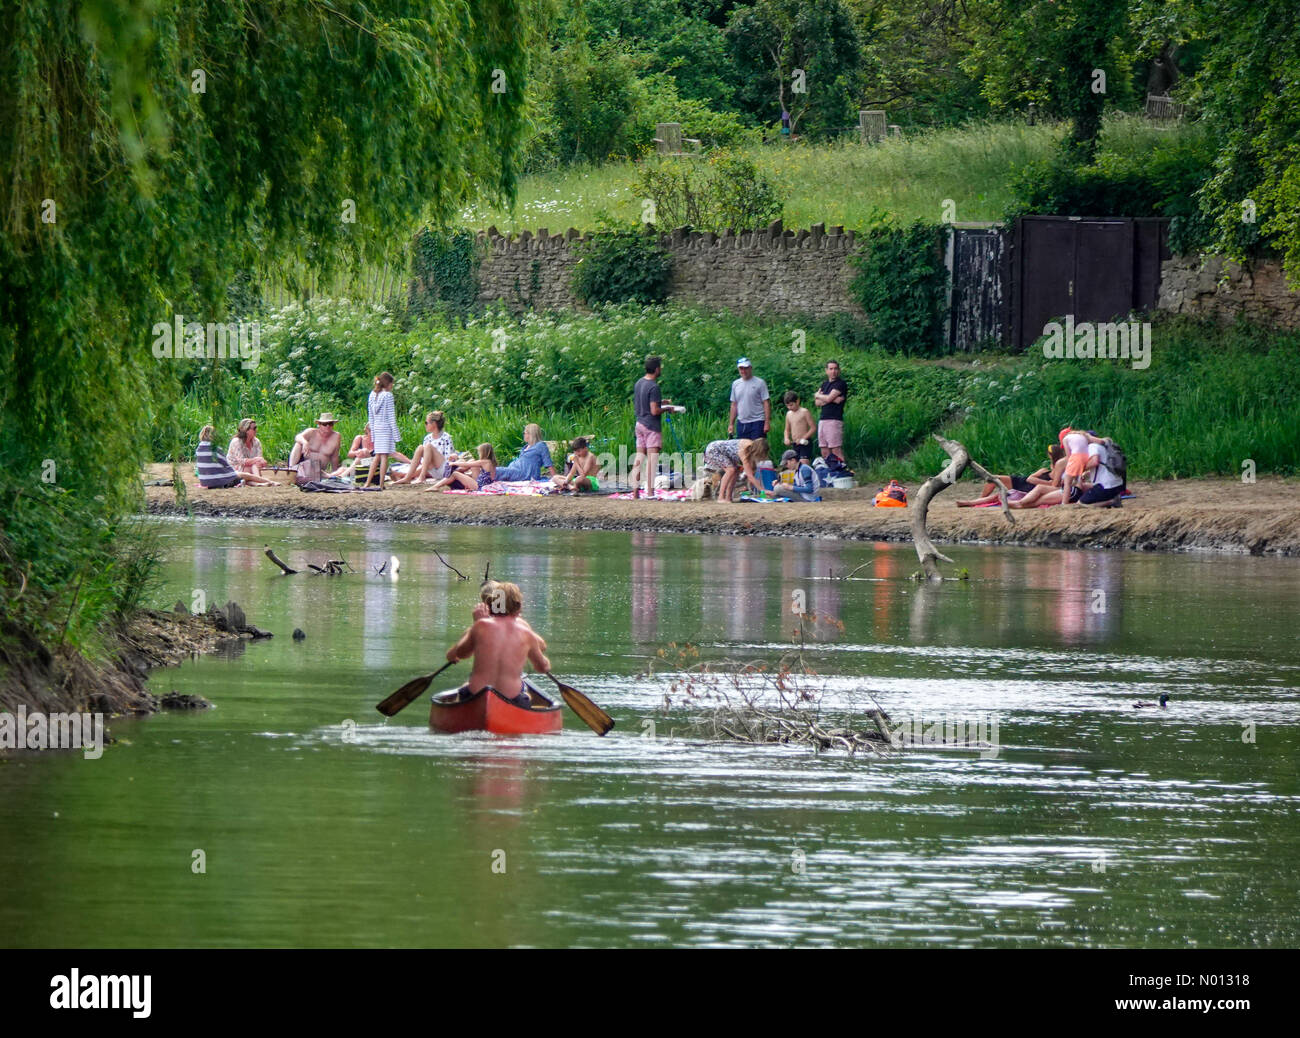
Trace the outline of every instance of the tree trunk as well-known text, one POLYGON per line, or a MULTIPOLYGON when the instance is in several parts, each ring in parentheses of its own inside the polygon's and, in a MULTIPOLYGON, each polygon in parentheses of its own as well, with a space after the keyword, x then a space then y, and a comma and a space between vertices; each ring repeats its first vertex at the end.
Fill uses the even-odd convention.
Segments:
POLYGON ((1006 487, 983 467, 971 459, 967 450, 961 443, 932 434, 950 457, 950 462, 941 472, 924 482, 913 503, 910 519, 914 545, 927 580, 938 581, 943 580, 938 567, 938 561, 952 563, 951 559, 938 552, 928 535, 926 528, 927 509, 932 498, 953 484, 968 467, 997 487, 1003 513, 1009 522, 1014 523, 1014 518, 1009 510, 1006 487))

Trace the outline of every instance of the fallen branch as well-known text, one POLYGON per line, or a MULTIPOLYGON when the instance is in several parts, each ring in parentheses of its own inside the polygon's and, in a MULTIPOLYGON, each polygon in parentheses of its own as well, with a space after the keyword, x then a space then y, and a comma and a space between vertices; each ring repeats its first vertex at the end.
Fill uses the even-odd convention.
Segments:
MULTIPOLYGON (((444 559, 438 551, 434 548, 434 554, 442 564, 457 574, 459 580, 467 580, 468 577, 444 559)), ((486 579, 486 569, 485 571, 485 581, 486 579)))
POLYGON ((983 467, 971 459, 967 450, 961 443, 932 434, 950 457, 950 462, 940 473, 929 478, 919 490, 913 503, 910 522, 913 541, 926 578, 929 582, 943 580, 937 564, 939 560, 952 564, 953 560, 937 551, 926 530, 927 509, 932 498, 955 483, 968 467, 994 484, 998 491, 1003 514, 1009 522, 1015 523, 1010 511, 1005 486, 983 467))
POLYGON ((282 561, 268 545, 265 549, 265 554, 267 558, 279 567, 285 575, 291 575, 299 572, 292 568, 282 561))

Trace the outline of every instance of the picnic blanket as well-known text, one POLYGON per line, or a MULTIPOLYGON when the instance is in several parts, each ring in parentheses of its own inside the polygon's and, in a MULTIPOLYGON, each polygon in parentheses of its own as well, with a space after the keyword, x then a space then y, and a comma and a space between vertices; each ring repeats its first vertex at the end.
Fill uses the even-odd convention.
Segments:
POLYGON ((452 494, 487 496, 513 495, 538 496, 553 493, 554 485, 549 480, 525 481, 499 481, 491 483, 481 489, 476 490, 456 489, 449 489, 445 492, 452 494))
MULTIPOLYGON (((689 487, 684 489, 656 489, 650 493, 642 492, 641 497, 647 499, 680 501, 685 500, 690 500, 692 491, 689 487)), ((614 493, 608 496, 617 499, 630 500, 634 498, 633 492, 614 493)))

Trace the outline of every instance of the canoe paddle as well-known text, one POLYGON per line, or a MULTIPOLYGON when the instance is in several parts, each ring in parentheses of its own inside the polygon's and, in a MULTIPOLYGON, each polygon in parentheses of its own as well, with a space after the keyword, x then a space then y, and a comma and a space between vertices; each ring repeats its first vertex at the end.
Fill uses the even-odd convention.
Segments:
POLYGON ((412 680, 404 685, 375 707, 384 716, 393 716, 421 696, 427 689, 434 679, 456 661, 449 661, 432 673, 412 680))
POLYGON ((597 734, 603 736, 615 725, 612 718, 581 692, 571 686, 561 682, 549 671, 547 675, 556 684, 566 704, 597 734))

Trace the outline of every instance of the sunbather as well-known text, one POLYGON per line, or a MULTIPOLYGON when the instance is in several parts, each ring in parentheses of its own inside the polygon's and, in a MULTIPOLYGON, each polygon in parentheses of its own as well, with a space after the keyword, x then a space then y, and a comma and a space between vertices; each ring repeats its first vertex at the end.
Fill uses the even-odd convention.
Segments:
POLYGON ((454 450, 451 438, 445 431, 445 417, 443 411, 431 411, 425 417, 426 437, 415 453, 405 474, 394 480, 394 484, 415 484, 445 478, 451 474, 450 461, 454 450))
MULTIPOLYGON (((1027 493, 1038 486, 1051 486, 1056 463, 1064 457, 1064 449, 1056 443, 1048 446, 1049 466, 1038 470, 1028 476, 1014 475, 996 475, 996 479, 1009 490, 1027 493)), ((1000 501, 1000 497, 993 482, 986 482, 978 499, 955 502, 957 507, 977 507, 1000 501)))
POLYGON ((229 462, 246 482, 252 485, 269 485, 275 481, 263 479, 261 470, 269 465, 263 455, 262 445, 256 434, 257 424, 253 418, 244 418, 238 424, 236 436, 231 439, 227 452, 229 462))

